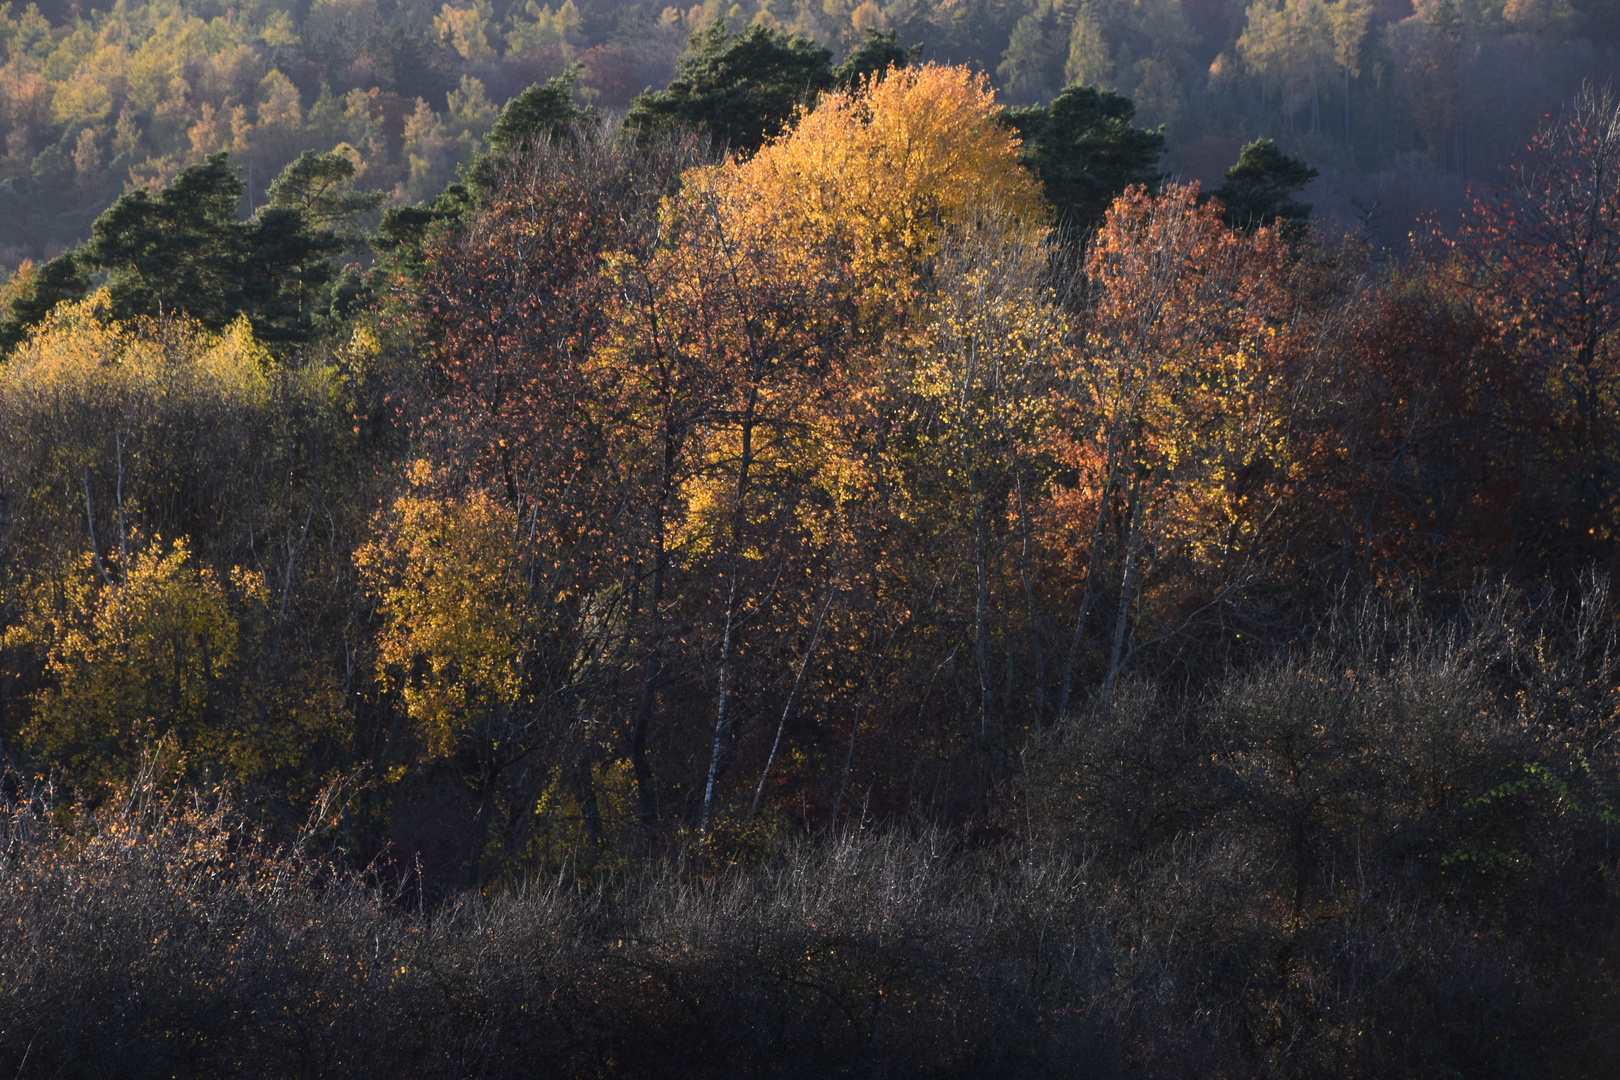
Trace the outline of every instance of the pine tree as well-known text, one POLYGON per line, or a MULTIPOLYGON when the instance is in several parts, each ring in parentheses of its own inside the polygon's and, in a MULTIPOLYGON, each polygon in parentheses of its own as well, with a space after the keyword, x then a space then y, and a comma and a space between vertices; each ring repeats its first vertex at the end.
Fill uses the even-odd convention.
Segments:
POLYGON ((1024 140, 1022 162, 1040 178, 1047 198, 1057 211, 1060 225, 1084 237, 1095 230, 1116 198, 1134 183, 1154 188, 1164 176, 1157 167, 1166 144, 1162 129, 1144 130, 1133 127, 1134 105, 1126 96, 1085 86, 1069 86, 1048 106, 1007 110, 1001 120, 1024 140))
POLYGON ((732 37, 719 20, 692 34, 689 44, 693 56, 681 61, 677 78, 663 91, 642 93, 633 101, 624 122, 626 130, 639 139, 675 126, 708 131, 716 147, 723 146, 747 155, 781 131, 798 108, 835 84, 829 51, 800 36, 754 24, 732 37))
POLYGON ((1238 162, 1225 173, 1225 183, 1212 194, 1224 204, 1226 221, 1231 227, 1251 230, 1281 221, 1285 230, 1296 232, 1304 227, 1312 206, 1295 201, 1291 196, 1318 176, 1318 171, 1299 160, 1284 154, 1273 140, 1261 139, 1242 147, 1238 162))

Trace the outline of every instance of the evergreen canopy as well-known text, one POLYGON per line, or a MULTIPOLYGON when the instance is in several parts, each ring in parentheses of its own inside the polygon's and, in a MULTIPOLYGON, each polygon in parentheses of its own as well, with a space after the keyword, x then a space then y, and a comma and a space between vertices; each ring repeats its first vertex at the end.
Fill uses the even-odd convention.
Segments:
POLYGON ((1157 165, 1166 145, 1163 129, 1141 130, 1132 125, 1135 108, 1129 97, 1076 84, 1067 88, 1047 106, 1012 109, 1002 113, 1002 120, 1024 139, 1023 160, 1042 181, 1047 199, 1057 211, 1060 226, 1088 233, 1098 226, 1115 199, 1134 183, 1154 187, 1164 178, 1157 165))
POLYGON ((680 127, 708 131, 715 145, 749 155, 783 130, 799 107, 812 105, 819 95, 836 87, 852 85, 916 58, 921 47, 901 48, 894 32, 880 33, 870 30, 840 65, 833 67, 831 52, 798 35, 755 24, 731 36, 718 21, 694 33, 688 43, 693 56, 680 62, 677 78, 664 90, 643 92, 632 103, 624 127, 634 136, 642 139, 657 131, 680 127))
POLYGON ((1212 194, 1224 204, 1226 222, 1234 228, 1254 229, 1282 221, 1286 229, 1296 230, 1303 227, 1311 212, 1311 206, 1294 200, 1291 195, 1306 186, 1319 175, 1317 170, 1298 159, 1284 154, 1272 139, 1259 139, 1243 147, 1238 162, 1224 173, 1225 183, 1212 194))

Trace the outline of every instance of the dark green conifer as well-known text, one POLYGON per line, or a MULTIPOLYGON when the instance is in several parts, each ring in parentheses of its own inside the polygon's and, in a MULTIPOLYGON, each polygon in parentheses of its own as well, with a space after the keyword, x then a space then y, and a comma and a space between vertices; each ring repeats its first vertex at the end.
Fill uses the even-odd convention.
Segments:
POLYGON ((663 91, 645 91, 633 100, 623 125, 633 138, 646 138, 657 132, 681 127, 709 132, 716 147, 727 147, 739 153, 752 153, 786 126, 799 106, 813 102, 818 95, 836 85, 829 51, 798 35, 782 33, 755 23, 732 37, 718 20, 693 34, 688 44, 693 55, 681 61, 676 79, 663 91))
POLYGON ((1085 86, 1070 86, 1047 106, 1012 109, 1003 113, 1003 121, 1024 139, 1023 161, 1041 180, 1047 198, 1057 211, 1060 227, 1085 239, 1098 227, 1115 199, 1134 183, 1154 187, 1164 178, 1157 165, 1165 146, 1164 129, 1144 130, 1133 127, 1134 103, 1127 97, 1085 86))
POLYGON ((1225 172, 1225 183, 1211 194, 1224 204, 1226 222, 1233 227, 1251 230, 1281 221, 1286 232, 1297 232, 1305 228, 1312 206, 1295 201, 1291 196, 1318 176, 1318 172, 1300 160, 1284 154, 1271 139, 1260 139, 1243 147, 1238 162, 1225 172))
POLYGON ((580 107, 573 101, 573 85, 584 66, 576 63, 566 72, 542 83, 532 85, 508 102, 501 111, 487 137, 491 152, 498 155, 522 152, 542 139, 562 137, 577 129, 600 122, 595 107, 580 107))
POLYGON ((78 250, 78 262, 85 270, 105 272, 114 316, 121 319, 181 309, 212 328, 222 327, 235 316, 241 259, 245 253, 245 238, 236 220, 244 186, 227 164, 227 154, 219 153, 181 171, 155 196, 143 190, 122 195, 93 225, 91 239, 78 250))

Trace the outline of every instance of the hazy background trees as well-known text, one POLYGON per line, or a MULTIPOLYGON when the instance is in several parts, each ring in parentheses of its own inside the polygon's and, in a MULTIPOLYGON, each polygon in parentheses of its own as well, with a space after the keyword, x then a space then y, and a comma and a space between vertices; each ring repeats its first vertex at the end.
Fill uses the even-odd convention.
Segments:
POLYGON ((1245 6, 1185 0, 984 3, 708 3, 684 8, 598 0, 552 4, 350 0, 224 7, 164 1, 148 5, 9 4, 0 22, 0 265, 39 264, 88 236, 91 223, 120 193, 159 188, 181 168, 226 150, 243 182, 238 216, 248 216, 267 200, 269 184, 300 151, 341 152, 354 162, 356 184, 402 205, 430 199, 482 150, 500 106, 529 86, 576 69, 580 102, 644 125, 662 114, 707 126, 742 149, 781 125, 800 98, 909 54, 986 71, 1010 104, 1050 106, 1072 85, 1129 98, 1143 129, 1165 128, 1167 172, 1214 188, 1243 145, 1264 137, 1318 169, 1317 213, 1366 227, 1375 242, 1398 245, 1425 211, 1457 212, 1467 180, 1488 179, 1583 80, 1615 76, 1620 23, 1605 0, 1264 0, 1245 6))

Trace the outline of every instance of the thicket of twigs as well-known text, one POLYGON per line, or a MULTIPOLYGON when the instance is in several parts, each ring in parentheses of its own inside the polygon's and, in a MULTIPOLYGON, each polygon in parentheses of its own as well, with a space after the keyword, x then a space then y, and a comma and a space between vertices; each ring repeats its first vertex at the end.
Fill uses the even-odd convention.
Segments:
POLYGON ((332 792, 297 841, 279 845, 255 833, 225 794, 191 795, 165 786, 157 757, 118 801, 75 809, 12 777, 0 882, 0 1067, 17 1076, 336 1075, 485 1076, 1598 1076, 1617 1050, 1615 849, 1615 640, 1610 599, 1599 581, 1575 604, 1537 603, 1505 590, 1476 590, 1455 610, 1426 614, 1416 602, 1347 604, 1311 647, 1196 688, 1123 681, 1105 706, 1074 716, 1029 750, 1017 799, 1019 833, 995 839, 875 824, 730 860, 697 850, 586 880, 574 873, 428 903, 410 878, 388 880, 347 867, 332 792))

